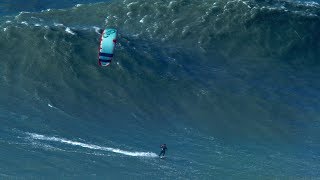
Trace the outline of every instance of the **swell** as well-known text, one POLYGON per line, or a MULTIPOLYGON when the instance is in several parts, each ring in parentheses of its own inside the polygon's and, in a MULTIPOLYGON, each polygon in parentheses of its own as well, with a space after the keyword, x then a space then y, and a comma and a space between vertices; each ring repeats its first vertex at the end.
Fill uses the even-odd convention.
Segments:
MULTIPOLYGON (((49 104, 77 116, 84 116, 81 112, 91 112, 94 108, 94 114, 102 118, 106 112, 114 115, 115 111, 121 113, 131 109, 137 116, 149 118, 157 114, 159 119, 170 113, 170 108, 163 108, 157 111, 149 108, 158 104, 164 107, 172 107, 177 102, 169 100, 179 93, 176 89, 180 87, 188 87, 184 94, 192 97, 201 89, 197 83, 189 83, 193 78, 172 56, 177 53, 184 57, 183 51, 166 47, 159 48, 157 44, 149 44, 141 40, 126 38, 119 38, 115 60, 110 68, 100 68, 97 64, 97 54, 98 40, 97 27, 84 28, 68 27, 57 22, 51 25, 40 25, 24 21, 21 23, 7 22, 6 30, 2 32, 1 41, 1 81, 2 90, 6 97, 2 97, 4 101, 9 98, 21 100, 45 107, 49 104), (149 101, 140 101, 143 96, 149 101)), ((175 111, 183 111, 177 107, 175 111)))
MULTIPOLYGON (((133 119, 139 123, 153 127, 163 127, 178 120, 192 121, 195 125, 201 124, 211 131, 225 133, 223 129, 230 128, 230 132, 241 131, 251 137, 257 137, 256 131, 249 132, 257 128, 263 136, 286 135, 295 132, 277 130, 287 128, 285 120, 297 118, 302 110, 291 103, 291 99, 299 99, 299 103, 313 106, 319 103, 308 101, 316 96, 302 98, 306 95, 295 91, 311 88, 292 81, 289 76, 296 77, 294 69, 287 74, 287 65, 278 63, 277 58, 299 59, 306 63, 315 63, 318 52, 317 29, 319 24, 318 5, 295 4, 289 2, 284 5, 272 4, 267 7, 265 3, 257 2, 233 1, 225 2, 201 1, 197 2, 181 0, 172 2, 166 1, 127 1, 76 6, 70 9, 51 10, 35 13, 24 12, 14 17, 9 17, 1 24, 0 37, 1 72, 0 76, 2 104, 18 101, 42 109, 48 108, 48 104, 76 117, 87 119, 105 119, 117 121, 121 115, 126 119, 133 119), (117 27, 120 33, 113 64, 109 69, 97 67, 98 28, 117 27), (293 9, 289 5, 299 8, 310 9, 311 15, 286 9, 293 9), (242 61, 248 57, 255 60, 243 63, 229 63, 234 59, 228 57, 236 57, 242 61), (273 118, 274 111, 281 115, 273 118), (241 128, 233 124, 242 123, 241 128), (279 81, 274 83, 275 76, 279 81), (263 87, 274 87, 269 90, 263 87), (267 76, 262 72, 269 72, 267 76)), ((310 83, 316 89, 318 85, 310 83)), ((19 107, 14 103, 13 108, 19 107)))
POLYGON ((316 3, 304 3, 292 1, 217 1, 210 0, 194 1, 183 0, 173 1, 138 1, 125 0, 111 2, 76 6, 70 9, 54 10, 50 10, 39 13, 27 13, 21 14, 16 19, 21 22, 26 21, 35 21, 29 18, 33 17, 41 19, 44 23, 60 23, 69 26, 104 26, 104 22, 111 27, 116 27, 127 34, 140 38, 161 41, 168 43, 175 42, 180 45, 187 45, 188 47, 201 48, 206 51, 215 50, 228 57, 272 57, 292 59, 303 59, 315 64, 320 49, 319 38, 320 18, 320 6, 316 3))

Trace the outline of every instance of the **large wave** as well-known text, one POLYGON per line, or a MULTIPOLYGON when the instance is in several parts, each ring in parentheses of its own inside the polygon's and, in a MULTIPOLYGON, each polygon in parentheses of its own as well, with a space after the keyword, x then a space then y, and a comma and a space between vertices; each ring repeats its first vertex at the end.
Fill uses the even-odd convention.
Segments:
POLYGON ((319 46, 320 7, 317 3, 289 1, 223 1, 206 0, 196 1, 183 0, 171 1, 159 1, 155 0, 149 1, 139 0, 141 1, 126 0, 122 1, 114 1, 111 3, 103 3, 79 6, 68 10, 53 10, 40 13, 24 14, 17 18, 18 21, 30 21, 32 16, 41 19, 46 23, 52 23, 56 22, 64 24, 68 26, 81 26, 92 25, 105 26, 117 27, 127 35, 131 35, 139 38, 156 40, 166 42, 173 42, 193 48, 201 48, 207 51, 212 49, 217 50, 227 57, 237 57, 241 56, 248 57, 276 57, 294 59, 306 59, 313 64, 319 55, 320 44, 319 46))
MULTIPOLYGON (((298 60, 307 64, 316 63, 319 52, 319 5, 315 3, 303 3, 287 1, 272 1, 268 2, 252 1, 190 1, 186 0, 168 1, 137 1, 125 0, 105 3, 78 5, 70 9, 46 10, 39 12, 22 12, 14 17, 5 17, 1 24, 0 39, 0 53, 1 57, 0 78, 2 94, 8 94, 0 99, 14 101, 18 99, 24 102, 40 104, 47 108, 49 104, 70 114, 84 117, 83 111, 104 118, 107 112, 109 117, 116 113, 136 119, 144 119, 144 123, 151 123, 155 118, 159 124, 177 119, 188 119, 196 123, 200 119, 213 124, 217 131, 222 131, 220 127, 231 126, 238 130, 233 124, 246 119, 248 127, 252 127, 256 115, 262 116, 259 121, 271 126, 276 126, 276 122, 269 121, 269 113, 273 113, 274 109, 285 112, 283 116, 296 116, 294 110, 318 104, 311 99, 318 98, 312 92, 310 96, 305 96, 307 87, 300 84, 295 75, 300 72, 287 71, 287 66, 278 62, 279 58, 286 62, 290 60, 298 60), (113 64, 110 68, 104 69, 97 66, 98 28, 117 27, 120 33, 113 64), (255 59, 244 64, 230 63, 233 59, 246 59, 255 59), (267 76, 261 72, 268 72, 267 76), (282 78, 276 82, 272 80, 282 78), (298 84, 293 85, 292 81, 298 84)), ((308 88, 316 85, 312 82, 308 88)), ((243 132, 248 132, 245 128, 243 132)))

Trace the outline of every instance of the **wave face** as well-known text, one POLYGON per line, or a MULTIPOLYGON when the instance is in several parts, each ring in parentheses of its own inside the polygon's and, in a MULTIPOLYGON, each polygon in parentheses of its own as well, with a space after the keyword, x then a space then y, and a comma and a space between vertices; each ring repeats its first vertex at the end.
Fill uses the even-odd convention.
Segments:
MULTIPOLYGON (((149 40, 159 40, 163 42, 173 42, 186 45, 191 48, 201 48, 207 51, 211 50, 215 50, 229 57, 271 57, 284 58, 288 61, 300 60, 306 63, 316 63, 319 55, 319 24, 320 7, 318 3, 314 3, 308 2, 304 3, 292 1, 224 1, 204 0, 193 2, 187 0, 171 1, 115 1, 112 3, 102 3, 98 5, 87 6, 66 12, 62 11, 55 11, 51 13, 41 13, 34 16, 50 21, 57 21, 66 25, 101 25, 106 17, 106 25, 116 27, 130 35, 149 40), (82 13, 84 9, 86 13, 82 13)), ((21 20, 30 18, 30 16, 20 16, 21 20)))
POLYGON ((36 12, 21 12, 15 16, 11 15, 0 17, 0 115, 2 122, 0 141, 8 158, 0 163, 1 167, 8 165, 0 177, 32 177, 38 173, 39 177, 74 178, 81 177, 105 177, 107 172, 113 179, 133 177, 163 178, 222 179, 226 177, 250 179, 257 178, 319 177, 319 124, 318 120, 320 107, 319 83, 320 21, 320 5, 314 2, 280 1, 248 1, 178 0, 174 1, 144 0, 124 0, 86 4, 79 4, 67 9, 49 9, 36 12), (97 50, 100 36, 99 30, 108 27, 117 28, 120 33, 111 67, 102 68, 97 65, 97 50), (144 157, 155 156, 161 142, 167 143, 169 149, 167 161, 144 157), (25 155, 13 160, 17 153, 25 155), (27 169, 27 164, 35 168, 27 169))
POLYGON ((275 57, 295 59, 303 58, 307 61, 313 62, 317 60, 319 55, 319 24, 320 6, 316 3, 303 3, 291 1, 225 1, 203 0, 194 2, 186 0, 178 1, 124 1, 124 3, 119 3, 113 4, 107 17, 107 24, 114 26, 120 26, 124 29, 139 36, 144 38, 159 39, 165 42, 176 42, 182 44, 187 44, 191 47, 200 47, 207 51, 213 49, 229 57, 275 57))
POLYGON ((115 1, 112 3, 104 3, 81 8, 77 8, 72 11, 64 12, 44 13, 37 15, 45 20, 48 18, 52 21, 56 20, 63 24, 70 25, 75 24, 79 25, 96 24, 101 24, 106 17, 106 25, 117 27, 129 34, 142 38, 187 45, 191 48, 196 47, 202 48, 207 51, 214 49, 229 57, 237 57, 241 56, 248 57, 271 57, 290 58, 286 61, 290 61, 301 59, 310 63, 315 63, 319 54, 319 18, 320 12, 318 3, 304 3, 292 1, 224 1, 204 0, 193 2, 187 0, 173 1, 115 1), (82 13, 84 8, 86 13, 82 13))

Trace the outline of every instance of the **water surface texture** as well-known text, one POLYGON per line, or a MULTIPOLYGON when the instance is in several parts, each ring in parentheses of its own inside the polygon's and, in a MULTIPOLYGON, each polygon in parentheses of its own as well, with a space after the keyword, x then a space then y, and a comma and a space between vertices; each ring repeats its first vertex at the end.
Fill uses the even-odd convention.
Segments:
POLYGON ((123 0, 103 1, 75 0, 71 1, 35 0, 1 0, 0 8, 0 179, 222 179, 320 179, 320 93, 320 61, 320 6, 317 1, 285 1, 175 0, 123 0), (105 67, 98 66, 99 29, 116 28, 119 33, 112 65, 105 67), (158 159, 161 142, 168 145, 167 159, 158 159))

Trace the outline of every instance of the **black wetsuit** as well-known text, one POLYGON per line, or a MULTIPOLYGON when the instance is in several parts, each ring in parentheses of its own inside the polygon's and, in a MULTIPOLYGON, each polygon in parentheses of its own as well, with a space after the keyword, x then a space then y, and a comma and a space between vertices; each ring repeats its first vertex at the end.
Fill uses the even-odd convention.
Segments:
POLYGON ((161 155, 164 156, 165 154, 165 152, 167 149, 166 145, 162 145, 160 146, 161 150, 161 151, 159 155, 160 157, 161 155))

